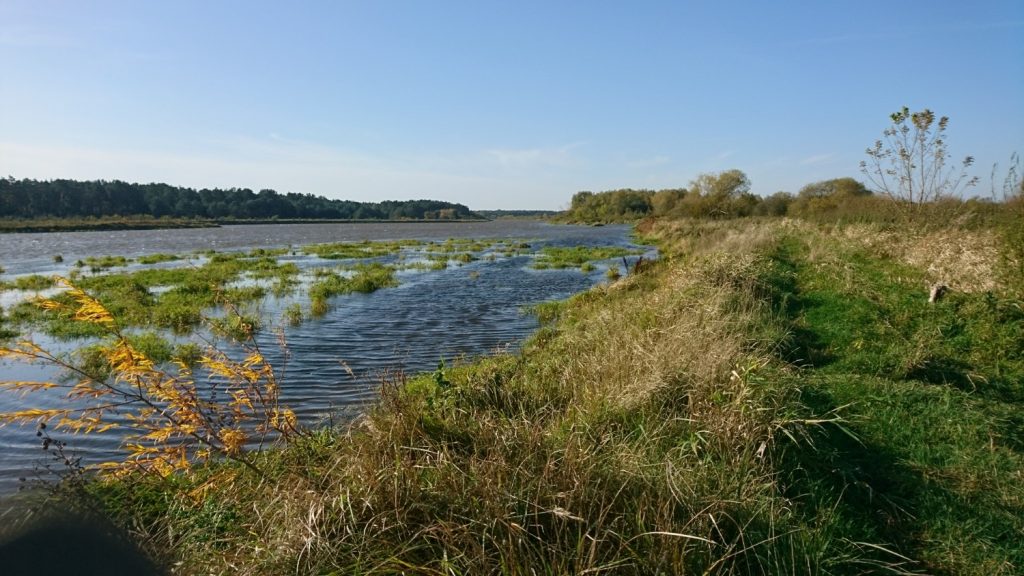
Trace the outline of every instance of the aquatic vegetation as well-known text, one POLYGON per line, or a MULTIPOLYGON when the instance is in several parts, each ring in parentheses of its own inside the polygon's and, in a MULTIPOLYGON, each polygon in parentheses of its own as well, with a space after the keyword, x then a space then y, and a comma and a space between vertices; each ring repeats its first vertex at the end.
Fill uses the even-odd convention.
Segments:
MULTIPOLYGON (((78 278, 79 286, 102 299, 125 326, 168 328, 179 333, 186 333, 201 323, 205 311, 229 302, 242 303, 261 299, 267 294, 267 288, 259 285, 232 285, 248 274, 255 278, 274 278, 277 282, 276 288, 282 292, 294 286, 300 269, 293 263, 280 264, 270 256, 249 257, 239 253, 216 253, 204 265, 172 268, 148 268, 135 271, 92 275, 78 278)), ((23 324, 38 324, 49 334, 65 339, 97 335, 95 327, 73 321, 71 317, 59 314, 44 315, 32 304, 24 303, 15 308, 14 321, 23 324)), ((46 288, 52 286, 52 279, 41 277, 19 277, 22 287, 46 288)), ((67 295, 57 295, 53 299, 68 304, 67 295)))
POLYGON ((622 257, 629 255, 643 254, 642 250, 614 246, 594 247, 580 246, 566 247, 544 246, 531 267, 538 269, 553 269, 576 268, 582 267, 586 263, 622 257))
POLYGON ((301 305, 297 303, 293 303, 284 309, 282 315, 284 320, 289 324, 293 326, 297 326, 301 324, 304 319, 304 316, 301 305))
POLYGON ((131 260, 123 256, 116 256, 106 255, 108 256, 96 257, 91 256, 76 262, 76 267, 87 267, 95 271, 105 270, 110 268, 127 266, 131 260))
POLYGON ((55 286, 55 279, 51 276, 33 275, 27 276, 20 276, 6 282, 0 282, 0 291, 5 290, 38 291, 49 289, 55 286))
POLYGON ((0 342, 18 336, 19 332, 14 329, 7 326, 8 320, 6 316, 3 307, 0 307, 0 342))
POLYGON ((271 293, 275 296, 280 298, 292 294, 299 284, 297 271, 295 275, 277 276, 271 288, 271 293))
MULTIPOLYGON (((146 351, 169 356, 169 348, 159 335, 131 334, 121 331, 119 320, 99 301, 76 286, 65 282, 67 301, 40 300, 37 304, 43 311, 71 316, 75 322, 94 325, 102 334, 102 340, 79 355, 81 365, 48 352, 29 340, 0 348, 0 358, 54 366, 65 370, 75 377, 57 382, 0 382, 0 389, 29 394, 49 390, 67 391, 67 407, 39 409, 33 408, 0 413, 0 424, 37 424, 42 438, 46 430, 70 433, 101 433, 121 426, 124 433, 125 460, 106 462, 94 468, 119 477, 139 473, 167 477, 177 471, 189 471, 195 463, 220 458, 232 460, 254 473, 263 474, 252 453, 244 449, 252 441, 263 442, 271 433, 286 438, 298 434, 296 415, 278 403, 279 388, 273 368, 268 364, 246 328, 248 319, 239 318, 237 325, 228 317, 228 329, 244 337, 234 342, 242 351, 241 361, 215 348, 208 348, 196 362, 202 369, 201 378, 184 362, 165 368, 146 351)), ((42 445, 47 449, 51 440, 47 431, 42 445)))
POLYGON ((309 293, 312 300, 326 300, 334 296, 356 292, 363 293, 370 293, 382 288, 397 286, 398 282, 395 276, 395 268, 377 263, 353 265, 349 270, 354 274, 350 276, 345 276, 333 271, 320 272, 317 279, 310 288, 309 293))
POLYGON ((448 265, 448 260, 446 257, 441 259, 436 259, 429 257, 427 261, 417 261, 404 263, 402 267, 403 270, 414 270, 435 271, 447 269, 448 265))
POLYGON ((401 241, 381 242, 364 241, 360 242, 345 242, 321 244, 317 244, 303 247, 303 252, 325 259, 357 259, 372 258, 398 254, 402 249, 420 246, 422 242, 415 240, 399 240, 401 241))
POLYGON ((223 295, 223 300, 236 304, 255 300, 262 299, 267 294, 267 289, 261 286, 239 286, 224 290, 223 295))
POLYGON ((314 295, 312 294, 310 304, 310 314, 314 317, 320 317, 326 314, 329 310, 329 306, 325 297, 314 295))
POLYGON ((291 249, 287 247, 283 247, 281 248, 256 248, 246 253, 246 257, 251 258, 276 257, 288 255, 291 249))
POLYGON ((226 314, 222 317, 209 318, 208 322, 212 331, 218 335, 236 341, 245 341, 251 339, 262 327, 262 320, 258 314, 243 311, 232 305, 228 307, 226 314))
POLYGON ((606 272, 606 278, 611 281, 615 281, 621 278, 621 273, 618 265, 611 265, 606 272))
POLYGON ((149 265, 166 262, 181 260, 183 258, 179 255, 160 253, 151 254, 138 257, 136 261, 140 264, 149 265))

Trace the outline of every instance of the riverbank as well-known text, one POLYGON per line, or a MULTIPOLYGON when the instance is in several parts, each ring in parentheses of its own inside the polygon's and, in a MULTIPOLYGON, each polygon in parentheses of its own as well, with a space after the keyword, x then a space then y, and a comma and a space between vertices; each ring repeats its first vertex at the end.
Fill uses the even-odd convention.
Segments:
POLYGON ((259 472, 229 464, 204 467, 187 476, 129 478, 86 486, 91 497, 155 555, 182 573, 491 573, 908 573, 1013 574, 1024 566, 1018 537, 1024 529, 1024 433, 1019 415, 1024 401, 1024 316, 1013 254, 998 231, 813 225, 787 220, 653 223, 641 231, 657 239, 663 257, 618 282, 536 310, 544 325, 519 353, 500 355, 410 378, 394 374, 381 378, 381 398, 377 406, 345 430, 324 430, 257 457, 259 472), (946 298, 929 305, 926 287, 939 278, 951 287, 946 298))
POLYGON ((0 233, 34 233, 84 231, 145 230, 207 228, 220 226, 217 222, 210 220, 158 218, 126 218, 114 217, 110 218, 81 219, 77 218, 67 219, 0 219, 0 233))

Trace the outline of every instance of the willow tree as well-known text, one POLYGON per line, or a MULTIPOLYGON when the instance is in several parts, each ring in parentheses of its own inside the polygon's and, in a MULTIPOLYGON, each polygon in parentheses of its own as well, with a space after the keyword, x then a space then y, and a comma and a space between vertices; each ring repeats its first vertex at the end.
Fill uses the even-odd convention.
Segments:
POLYGON ((957 195, 965 189, 977 185, 978 177, 969 177, 967 172, 974 162, 973 156, 966 156, 960 163, 948 165, 951 157, 948 151, 945 134, 950 119, 946 116, 936 119, 935 113, 928 109, 912 113, 905 105, 901 110, 890 115, 892 125, 883 132, 883 137, 865 151, 869 159, 860 163, 861 170, 877 191, 913 206, 957 195))

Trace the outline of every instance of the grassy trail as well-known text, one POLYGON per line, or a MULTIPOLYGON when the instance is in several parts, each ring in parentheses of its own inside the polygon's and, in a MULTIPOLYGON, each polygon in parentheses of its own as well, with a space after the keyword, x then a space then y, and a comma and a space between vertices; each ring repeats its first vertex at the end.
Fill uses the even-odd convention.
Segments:
POLYGON ((791 450, 787 456, 789 492, 814 509, 813 515, 833 514, 842 526, 846 539, 891 544, 898 553, 920 562, 907 562, 905 567, 943 574, 1011 574, 1024 568, 1024 393, 1024 314, 1019 301, 990 292, 967 293, 955 291, 935 304, 928 304, 925 274, 917 268, 834 238, 789 236, 771 255, 786 274, 787 295, 781 307, 793 323, 792 360, 805 366, 799 377, 803 402, 820 414, 839 409, 846 421, 843 426, 818 429, 811 450, 791 450))

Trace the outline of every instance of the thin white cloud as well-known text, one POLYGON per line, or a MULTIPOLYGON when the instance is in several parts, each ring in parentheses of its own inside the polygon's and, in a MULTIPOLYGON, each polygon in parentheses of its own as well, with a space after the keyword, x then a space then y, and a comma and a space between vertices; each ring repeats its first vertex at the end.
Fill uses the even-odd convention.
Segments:
POLYGON ((831 162, 835 157, 835 153, 826 153, 809 156, 799 161, 799 165, 806 166, 827 163, 831 162))
POLYGON ((581 142, 576 142, 556 147, 543 147, 523 149, 488 149, 483 153, 504 167, 517 168, 546 167, 567 167, 579 165, 582 160, 575 151, 585 144, 581 142))

